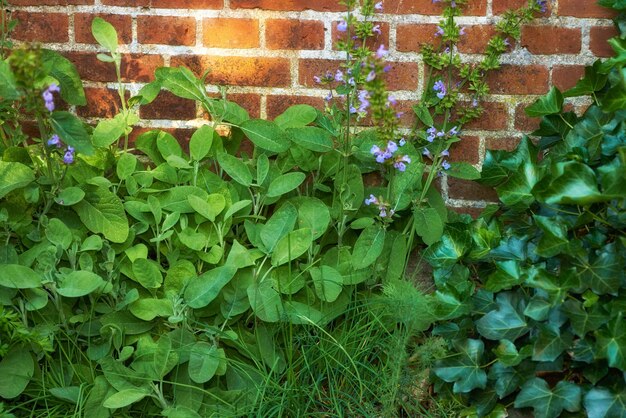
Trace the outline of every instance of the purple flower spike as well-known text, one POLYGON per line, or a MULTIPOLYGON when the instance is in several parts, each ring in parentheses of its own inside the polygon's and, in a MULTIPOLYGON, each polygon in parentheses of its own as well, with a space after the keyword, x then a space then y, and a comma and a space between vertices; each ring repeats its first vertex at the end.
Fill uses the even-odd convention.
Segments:
POLYGON ((462 26, 459 31, 459 35, 462 36, 466 34, 466 27, 464 26, 462 26))
POLYGON ((386 49, 385 48, 384 44, 381 44, 376 53, 376 57, 379 59, 380 59, 388 55, 389 51, 386 49))
POLYGON ((68 165, 72 164, 74 161, 74 148, 70 146, 68 146, 63 158, 63 162, 68 165))
POLYGON ((444 170, 449 170, 451 167, 451 165, 445 160, 443 160, 441 165, 444 170))
POLYGON ((380 26, 381 25, 375 25, 372 30, 372 32, 376 34, 381 35, 382 33, 380 26))
POLYGON ((368 75, 366 78, 366 81, 369 82, 373 81, 376 77, 376 73, 373 69, 368 75))
POLYGON ((389 105, 390 104, 394 106, 397 104, 397 99, 393 95, 389 95, 388 98, 389 105))
POLYGON ((343 20, 339 22, 337 26, 337 30, 341 32, 346 32, 348 27, 347 21, 343 20))
POLYGON ((374 9, 379 12, 382 12, 383 10, 383 3, 381 0, 374 5, 374 9))
POLYGON ((380 211, 379 216, 382 218, 388 217, 387 216, 386 208, 384 207, 382 207, 381 209, 380 207, 380 211))
POLYGON ((445 157, 443 156, 448 157, 450 155, 448 150, 445 150, 441 152, 440 155, 440 156, 445 157))
POLYGON ((393 141, 389 141, 387 145, 387 151, 391 153, 391 154, 395 153, 398 149, 398 145, 393 141))
POLYGON ((439 99, 443 99, 446 95, 447 92, 446 87, 442 80, 438 80, 433 86, 433 90, 438 93, 436 94, 439 99))
POLYGON ((547 0, 536 0, 536 4, 539 6, 540 6, 541 13, 545 13, 547 10, 547 0))
POLYGON ((437 29, 435 33, 435 36, 442 36, 444 33, 444 29, 439 26, 437 26, 437 29))
POLYGON ((401 138, 399 141, 399 146, 401 147, 405 145, 406 143, 406 142, 405 138, 401 138))
POLYGON ((60 92, 60 87, 55 83, 53 83, 48 87, 48 91, 53 92, 60 92))
POLYGON ((368 199, 365 199, 364 203, 369 206, 370 204, 374 204, 378 205, 379 203, 378 199, 372 194, 371 193, 368 199))
POLYGON ((329 101, 333 99, 332 91, 330 92, 329 92, 327 96, 325 96, 324 100, 328 102, 329 101))
POLYGON ((449 132, 449 136, 455 136, 459 133, 458 126, 454 126, 449 132))
POLYGON ((318 76, 314 76, 313 78, 315 82, 315 83, 320 84, 322 81, 320 77, 318 76))
POLYGON ((423 155, 431 159, 433 158, 433 157, 430 151, 426 148, 424 148, 422 152, 422 156, 423 155))
POLYGON ((48 146, 54 146, 59 147, 61 146, 61 142, 59 137, 57 136, 59 135, 54 134, 47 142, 48 146))
POLYGON ((334 79, 335 81, 340 82, 344 81, 343 74, 341 70, 337 70, 336 75, 335 73, 334 79))

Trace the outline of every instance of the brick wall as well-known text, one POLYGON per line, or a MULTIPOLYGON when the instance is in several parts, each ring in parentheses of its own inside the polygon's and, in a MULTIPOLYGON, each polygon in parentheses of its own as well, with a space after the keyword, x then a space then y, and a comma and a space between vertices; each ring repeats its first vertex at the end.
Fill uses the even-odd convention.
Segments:
MULTIPOLYGON (((253 117, 273 118, 291 104, 300 103, 322 106, 326 92, 316 87, 313 76, 335 68, 342 58, 333 45, 337 35, 336 25, 343 15, 338 0, 11 0, 14 15, 20 22, 14 33, 14 40, 41 42, 45 47, 61 51, 76 64, 85 82, 89 105, 75 110, 79 115, 93 119, 112 116, 118 108, 113 82, 115 78, 113 66, 96 61, 97 45, 89 32, 93 16, 104 17, 117 28, 124 53, 122 75, 134 93, 153 77, 154 70, 160 66, 187 66, 199 75, 209 68, 208 83, 228 85, 231 99, 245 107, 253 117)), ((530 132, 539 122, 524 115, 523 108, 553 84, 562 89, 573 86, 586 65, 611 53, 606 40, 615 34, 608 10, 595 5, 595 0, 553 0, 547 13, 522 30, 522 41, 504 58, 504 67, 489 79, 492 94, 485 105, 487 111, 481 120, 466 126, 463 141, 453 150, 453 157, 480 165, 486 148, 512 148, 523 132, 530 132)), ((432 40, 442 7, 429 0, 384 0, 384 13, 379 16, 382 30, 380 42, 389 46, 392 65, 388 83, 406 110, 422 94, 424 71, 419 54, 419 44, 432 40)), ((466 60, 473 60, 482 51, 501 13, 508 8, 521 6, 526 0, 470 0, 464 17, 458 19, 468 33, 458 47, 466 60)), ((193 103, 162 93, 155 103, 140 109, 142 129, 157 127, 170 130, 184 142, 192 129, 202 123, 203 116, 193 103)), ((442 190, 451 206, 464 207, 481 206, 495 196, 492 191, 464 181, 443 179, 442 190)), ((586 103, 573 101, 574 108, 582 108, 586 103)), ((209 91, 217 92, 217 88, 210 86, 209 91)))

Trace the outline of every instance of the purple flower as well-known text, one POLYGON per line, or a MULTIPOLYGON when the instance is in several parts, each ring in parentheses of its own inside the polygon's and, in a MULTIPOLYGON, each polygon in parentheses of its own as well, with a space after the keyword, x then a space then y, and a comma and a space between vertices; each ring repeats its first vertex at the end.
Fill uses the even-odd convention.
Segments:
POLYGON ((365 205, 375 204, 378 205, 379 203, 378 199, 372 194, 370 194, 369 198, 364 200, 365 205))
POLYGON ((433 90, 438 93, 436 94, 439 99, 443 99, 445 96, 447 92, 446 87, 442 80, 438 80, 433 86, 433 90))
POLYGON ((380 210, 379 216, 383 218, 387 216, 386 208, 385 207, 381 207, 380 210))
POLYGON ((401 138, 399 141, 399 146, 401 147, 405 145, 406 143, 406 142, 405 138, 401 138))
POLYGON ((540 6, 541 13, 545 13, 547 10, 547 0, 536 0, 536 4, 539 6, 540 6))
POLYGON ((387 64, 389 65, 387 65, 383 68, 383 72, 386 73, 387 73, 392 69, 391 65, 387 64))
POLYGON ((508 46, 506 47, 510 46, 510 42, 508 38, 506 38, 503 42, 505 46, 508 46))
POLYGON ((315 83, 320 84, 322 81, 320 77, 318 76, 314 76, 313 78, 315 82, 315 83))
POLYGON ((366 78, 366 81, 369 82, 373 81, 376 77, 376 73, 373 69, 368 75, 366 78))
POLYGON ((53 92, 60 92, 60 88, 57 84, 53 83, 49 85, 47 89, 42 92, 42 97, 44 101, 44 104, 46 108, 49 112, 52 112, 55 108, 53 92))
POLYGON ((60 92, 60 87, 55 83, 51 83, 47 90, 51 92, 60 92))
POLYGON ((384 2, 380 1, 374 5, 374 9, 379 12, 382 12, 383 8, 383 3, 384 2))
POLYGON ((348 25, 346 21, 344 20, 343 20, 338 23, 337 28, 338 31, 343 32, 347 31, 348 25))
POLYGON ((466 34, 466 27, 464 26, 462 26, 459 31, 459 35, 463 36, 464 35, 466 34))
POLYGON ((397 112, 395 115, 396 118, 399 119, 404 115, 404 112, 397 112))
POLYGON ((444 29, 439 26, 437 26, 437 29, 435 33, 435 36, 442 36, 444 33, 444 29))
POLYGON ((357 109, 353 106, 350 106, 349 109, 349 113, 351 114, 355 114, 357 113, 357 109))
POLYGON ((381 44, 376 53, 376 57, 379 59, 383 58, 383 57, 387 56, 389 51, 386 49, 385 48, 384 44, 381 44))
POLYGON ((63 158, 63 162, 68 165, 73 163, 74 161, 74 148, 70 146, 68 146, 65 153, 63 158))
POLYGON ((324 99, 325 101, 329 101, 333 99, 332 91, 330 91, 324 99))
POLYGON ((472 101, 472 107, 478 107, 478 101, 475 97, 472 101))
POLYGON ((61 142, 59 137, 57 136, 59 135, 54 134, 47 142, 48 146, 52 146, 61 147, 61 142))
POLYGON ((344 81, 343 74, 341 70, 337 70, 336 75, 335 73, 334 79, 335 81, 340 82, 344 81))
POLYGON ((364 112, 370 106, 370 102, 367 100, 369 97, 369 92, 366 90, 361 90, 358 95, 358 99, 360 103, 360 105, 358 109, 359 112, 364 112))
POLYGON ((394 163, 394 167, 401 172, 404 172, 406 169, 406 164, 407 164, 411 163, 411 159, 408 155, 404 155, 404 156, 398 158, 394 163))
POLYGON ((388 103, 391 105, 395 106, 397 104, 397 100, 394 95, 389 95, 388 98, 388 103))
POLYGON ((426 148, 424 148, 422 152, 422 156, 423 155, 431 159, 433 158, 431 152, 426 148))
POLYGON ((380 26, 381 25, 375 25, 372 30, 372 32, 377 34, 379 35, 383 34, 382 33, 380 26))
POLYGON ((449 136, 455 136, 459 133, 458 126, 454 126, 449 132, 449 136))
POLYGON ((391 154, 395 153, 398 149, 398 145, 393 141, 389 141, 387 145, 387 151, 391 153, 391 154))
POLYGON ((429 142, 433 142, 436 136, 437 132, 436 128, 435 127, 431 127, 426 131, 428 134, 428 135, 426 139, 429 142))
POLYGON ((448 155, 450 155, 448 150, 445 150, 441 152, 440 155, 440 156, 445 157, 443 156, 448 157, 450 156, 448 155))
POLYGON ((451 166, 446 160, 443 160, 441 164, 441 165, 444 170, 448 170, 452 167, 451 166))
POLYGON ((355 81, 354 77, 350 77, 347 82, 347 84, 352 85, 350 86, 355 86, 355 81))
POLYGON ((450 5, 452 8, 456 8, 457 7, 456 2, 455 0, 452 0, 450 4, 450 5))

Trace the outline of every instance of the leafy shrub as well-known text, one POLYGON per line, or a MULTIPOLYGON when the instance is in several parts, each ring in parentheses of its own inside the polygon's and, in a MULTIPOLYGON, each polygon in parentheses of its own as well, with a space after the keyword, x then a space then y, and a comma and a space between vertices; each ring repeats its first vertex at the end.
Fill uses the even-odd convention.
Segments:
MULTIPOLYGON (((538 137, 536 145, 525 137, 514 152, 490 151, 485 158, 481 182, 495 187, 501 202, 500 207, 489 207, 474 221, 449 225, 441 241, 429 247, 424 256, 435 268, 437 315, 441 320, 432 333, 444 337, 454 351, 434 367, 437 389, 467 400, 473 406, 466 414, 500 416, 510 404, 515 408, 533 408, 535 416, 552 418, 567 413, 585 412, 591 418, 623 416, 625 408, 626 332, 623 321, 626 256, 626 108, 624 31, 610 41, 617 56, 587 68, 583 79, 573 88, 563 94, 553 87, 548 94, 526 109, 528 116, 542 116, 540 128, 532 134, 538 137), (590 96, 593 102, 582 116, 563 109, 564 97, 590 96)), ((623 29, 624 15, 616 19, 618 28, 623 29)))

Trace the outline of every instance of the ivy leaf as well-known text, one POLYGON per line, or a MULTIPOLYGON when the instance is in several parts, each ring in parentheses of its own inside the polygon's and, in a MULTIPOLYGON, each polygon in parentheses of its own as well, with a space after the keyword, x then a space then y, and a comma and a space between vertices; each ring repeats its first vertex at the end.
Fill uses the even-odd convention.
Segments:
POLYGON ((601 60, 597 60, 592 66, 587 66, 585 69, 585 77, 579 80, 575 86, 564 93, 564 97, 571 97, 591 95, 593 93, 602 89, 605 85, 608 78, 606 74, 600 73, 601 60))
POLYGON ((523 385, 520 392, 516 397, 514 405, 516 408, 531 407, 534 409, 535 418, 555 418, 559 416, 564 409, 570 412, 576 412, 580 410, 582 392, 580 387, 570 382, 564 381, 559 381, 552 391, 545 380, 538 378, 534 378, 523 385))
POLYGON ((498 308, 485 314, 483 317, 476 321, 476 330, 485 338, 495 340, 507 339, 513 341, 529 331, 527 324, 522 313, 520 313, 512 303, 516 304, 520 303, 514 299, 517 297, 513 294, 504 292, 497 295, 496 300, 498 308))
POLYGON ((552 218, 536 215, 533 218, 536 224, 543 232, 535 250, 538 255, 547 258, 553 257, 557 255, 567 248, 569 241, 567 234, 567 227, 556 218, 552 218))
POLYGON ((626 391, 616 394, 607 389, 599 387, 596 387, 589 390, 585 396, 584 405, 589 418, 626 418, 626 391))
POLYGON ((597 332, 597 340, 598 356, 601 358, 606 358, 610 367, 615 367, 626 372, 626 324, 624 323, 622 311, 615 318, 608 322, 608 324, 597 332))
POLYGON ((565 349, 571 345, 572 339, 571 334, 567 333, 561 334, 561 331, 558 325, 552 324, 546 324, 541 323, 537 324, 538 332, 533 349, 532 359, 535 361, 540 361, 551 362, 557 359, 565 349))
POLYGON ((550 181, 534 191, 537 200, 544 202, 550 205, 568 204, 579 205, 588 205, 606 200, 606 197, 602 195, 598 189, 596 176, 594 172, 588 165, 579 162, 569 161, 558 163, 554 166, 550 177, 550 181))
POLYGON ((582 338, 588 333, 596 330, 606 323, 609 319, 606 313, 601 312, 601 307, 597 304, 589 311, 583 308, 583 303, 576 300, 567 299, 561 309, 569 319, 573 332, 578 336, 582 338))
POLYGON ((617 295, 624 277, 624 261, 617 251, 615 244, 609 244, 602 249, 592 258, 593 262, 590 263, 580 259, 581 264, 579 269, 581 276, 585 283, 589 283, 592 290, 599 295, 606 294, 617 295))
POLYGON ((487 376, 481 365, 481 361, 484 351, 484 344, 481 340, 471 339, 467 339, 454 345, 457 352, 439 363, 435 366, 434 373, 440 378, 447 382, 454 382, 453 389, 454 393, 467 393, 477 388, 484 389, 487 383, 487 376))
POLYGON ((440 240, 429 246, 425 252, 424 257, 434 267, 448 267, 456 263, 469 249, 471 242, 471 238, 467 231, 450 227, 447 228, 440 240))
POLYGON ((563 103, 563 96, 557 87, 552 87, 548 93, 540 98, 534 103, 525 109, 526 114, 531 117, 538 117, 546 115, 559 113, 561 111, 563 103))

